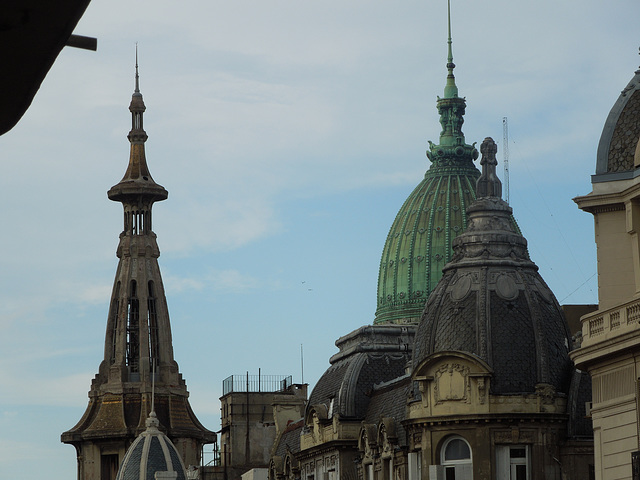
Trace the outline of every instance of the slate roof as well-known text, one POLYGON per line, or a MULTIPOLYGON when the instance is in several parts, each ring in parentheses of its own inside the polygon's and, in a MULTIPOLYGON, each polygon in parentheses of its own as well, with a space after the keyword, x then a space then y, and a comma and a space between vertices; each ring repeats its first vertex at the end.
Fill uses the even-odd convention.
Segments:
POLYGON ((289 424, 282 433, 278 441, 278 444, 275 451, 275 455, 284 458, 288 450, 289 452, 296 453, 300 451, 300 438, 304 424, 304 418, 289 424))
POLYGON ((401 422, 406 418, 407 408, 407 399, 411 389, 410 376, 402 376, 381 386, 375 386, 371 396, 371 400, 365 416, 364 423, 374 424, 378 427, 382 417, 389 417, 394 419, 398 438, 398 445, 403 446, 407 446, 407 439, 406 432, 401 422))
POLYGON ((341 350, 331 358, 331 365, 319 380, 312 392, 308 404, 308 409, 318 405, 324 405, 328 413, 337 414, 344 419, 363 419, 371 398, 369 394, 375 384, 388 381, 403 375, 411 354, 411 343, 415 327, 404 327, 393 325, 363 327, 339 339, 336 343, 341 350))
POLYGON ((640 69, 638 69, 631 80, 621 93, 611 110, 604 125, 597 151, 596 175, 592 178, 592 182, 598 182, 628 178, 632 178, 636 175, 634 163, 634 156, 636 147, 640 138, 640 116, 638 112, 640 108, 640 69))

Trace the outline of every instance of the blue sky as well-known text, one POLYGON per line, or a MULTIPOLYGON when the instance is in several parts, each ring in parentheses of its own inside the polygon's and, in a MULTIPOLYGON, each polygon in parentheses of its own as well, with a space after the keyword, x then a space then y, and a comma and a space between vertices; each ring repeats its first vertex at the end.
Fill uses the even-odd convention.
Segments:
MULTIPOLYGON (((326 368, 337 338, 374 319, 379 255, 397 210, 428 168, 427 140, 437 141, 440 129, 435 103, 444 86, 446 71, 446 2, 317 1, 155 1, 93 0, 74 33, 98 37, 98 52, 64 49, 21 122, 0 139, 0 225, 0 452, 0 478, 40 479, 43 468, 52 480, 76 478, 75 449, 59 442, 59 435, 79 421, 87 403, 87 393, 102 357, 109 297, 117 263, 115 251, 122 226, 121 205, 108 200, 105 192, 122 178, 128 159, 129 103, 133 89, 134 45, 139 44, 141 88, 146 103, 147 159, 155 180, 169 190, 169 199, 154 206, 154 224, 173 331, 175 357, 186 380, 195 414, 209 428, 217 431, 222 380, 232 374, 290 374, 300 382, 300 344, 304 345, 304 380, 312 386, 326 368)), ((463 129, 470 144, 492 135, 502 152, 502 117, 509 117, 510 200, 535 262, 561 303, 598 303, 592 216, 577 209, 571 198, 589 193, 599 135, 610 108, 638 67, 637 0, 507 2, 454 1, 452 7, 456 83, 468 103, 463 129)))

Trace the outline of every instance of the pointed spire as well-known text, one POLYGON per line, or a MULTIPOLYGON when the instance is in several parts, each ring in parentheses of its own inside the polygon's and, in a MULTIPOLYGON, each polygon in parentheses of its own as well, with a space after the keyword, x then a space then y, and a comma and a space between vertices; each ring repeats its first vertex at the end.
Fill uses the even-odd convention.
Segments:
POLYGON ((138 61, 138 46, 136 41, 135 56, 136 59, 135 64, 135 84, 134 95, 139 94, 140 94, 139 86, 139 82, 138 61))
POLYGON ((429 141, 429 149, 426 154, 435 167, 441 166, 448 167, 466 167, 475 169, 473 162, 478 156, 478 152, 475 147, 475 142, 472 146, 467 144, 462 130, 466 105, 466 100, 458 96, 458 90, 453 72, 455 65, 453 61, 451 27, 450 0, 448 0, 448 50, 447 67, 448 73, 443 98, 438 97, 437 106, 440 117, 440 121, 442 128, 438 144, 429 141))
POLYGON ((137 45, 136 43, 135 56, 135 85, 129 109, 132 114, 132 128, 128 137, 131 142, 144 143, 148 138, 143 128, 143 114, 146 109, 139 87, 138 51, 137 45))
POLYGON ((155 411, 155 387, 156 365, 156 361, 152 357, 151 361, 152 367, 152 373, 151 404, 151 410, 148 417, 145 422, 147 428, 147 432, 154 432, 158 430, 159 424, 159 420, 157 419, 157 415, 155 411))
POLYGON ((458 89, 455 83, 455 77, 453 72, 455 65, 453 62, 452 43, 451 28, 451 17, 450 0, 448 0, 448 52, 447 65, 446 65, 448 72, 447 79, 444 91, 444 98, 453 98, 458 97, 458 89))
POLYGON ((502 192, 502 184, 496 173, 497 159, 496 160, 497 147, 496 142, 490 137, 486 137, 482 143, 480 149, 482 156, 480 163, 482 167, 482 172, 477 182, 477 198, 484 197, 494 197, 501 198, 502 192))
POLYGON ((129 107, 132 117, 132 125, 128 137, 131 145, 129 163, 124 176, 120 182, 109 190, 108 195, 111 200, 118 201, 129 201, 132 195, 144 196, 150 202, 165 200, 168 195, 167 191, 153 180, 146 161, 145 144, 148 137, 143 127, 143 119, 146 109, 139 86, 138 50, 136 45, 135 78, 135 87, 129 107))

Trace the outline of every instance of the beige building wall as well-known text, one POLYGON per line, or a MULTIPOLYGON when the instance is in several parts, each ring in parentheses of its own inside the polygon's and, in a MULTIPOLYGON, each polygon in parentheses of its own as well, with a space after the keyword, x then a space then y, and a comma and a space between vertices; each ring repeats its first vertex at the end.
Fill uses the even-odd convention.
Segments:
POLYGON ((625 301, 636 293, 636 284, 634 276, 634 257, 632 247, 632 238, 627 231, 626 220, 626 212, 623 205, 616 205, 607 207, 607 211, 595 214, 594 221, 597 250, 598 274, 598 289, 600 308, 608 308, 625 301))
POLYGON ((582 317, 582 330, 581 347, 570 354, 577 367, 589 372, 593 381, 591 413, 594 430, 595 472, 597 480, 632 479, 632 452, 639 451, 638 406, 638 379, 640 375, 640 243, 640 180, 635 179, 611 182, 595 183, 593 191, 588 195, 574 199, 580 208, 594 215, 595 239, 597 244, 599 309, 582 317))

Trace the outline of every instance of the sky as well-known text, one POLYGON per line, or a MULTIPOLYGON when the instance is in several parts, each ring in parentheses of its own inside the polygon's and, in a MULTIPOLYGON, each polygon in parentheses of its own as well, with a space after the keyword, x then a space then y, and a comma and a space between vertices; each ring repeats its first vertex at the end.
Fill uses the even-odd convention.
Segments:
MULTIPOLYGON (((334 340, 374 320, 379 255, 396 212, 430 166, 425 154, 428 139, 437 142, 440 130, 435 102, 443 92, 446 74, 446 1, 345 1, 93 0, 73 33, 98 37, 97 52, 64 48, 20 123, 0 139, 0 353, 0 478, 41 479, 43 468, 51 480, 76 478, 74 447, 60 443, 60 434, 74 426, 85 411, 90 383, 102 359, 108 305, 117 262, 115 251, 122 226, 122 206, 107 199, 106 191, 123 177, 128 161, 129 104, 134 86, 135 43, 139 50, 140 87, 145 99, 146 156, 154 180, 169 190, 169 199, 154 206, 154 226, 161 252, 160 262, 171 318, 175 357, 186 380, 193 409, 206 428, 219 430, 221 381, 232 374, 290 375, 313 386, 337 351, 334 340)), ((509 118, 509 199, 534 261, 561 304, 597 303, 596 256, 591 215, 579 210, 571 198, 589 193, 598 140, 609 110, 638 67, 638 0, 540 0, 533 2, 454 0, 451 8, 456 82, 468 105, 463 128, 468 144, 492 136, 498 144, 498 172, 502 177, 503 117, 509 118)))

